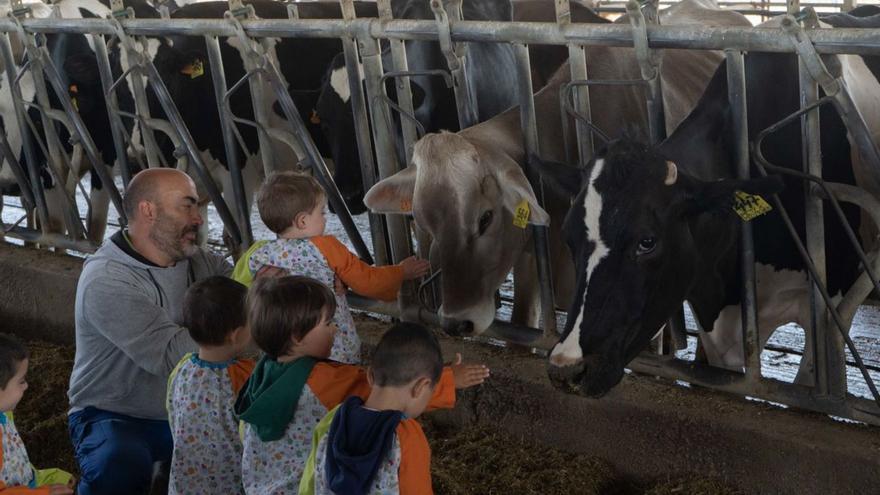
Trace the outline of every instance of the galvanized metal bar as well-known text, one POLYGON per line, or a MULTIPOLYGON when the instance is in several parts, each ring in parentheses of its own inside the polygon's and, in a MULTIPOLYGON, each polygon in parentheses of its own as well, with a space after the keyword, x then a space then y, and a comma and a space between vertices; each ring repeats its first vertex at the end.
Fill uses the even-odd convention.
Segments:
MULTIPOLYGON (((120 39, 120 49, 126 51, 129 67, 122 66, 123 74, 111 87, 115 87, 123 78, 128 78, 135 105, 135 111, 141 121, 151 118, 142 72, 136 61, 142 56, 134 47, 132 42, 124 33, 122 26, 117 26, 118 30, 116 34, 120 39)), ((140 125, 139 130, 145 152, 148 168, 160 167, 162 163, 160 158, 161 152, 151 128, 140 125)))
MULTIPOLYGON (((10 168, 19 186, 21 193, 21 199, 23 208, 27 211, 32 211, 35 206, 34 196, 32 192, 27 174, 15 156, 8 142, 7 135, 5 132, 0 132, 0 163, 1 165, 4 159, 6 163, 10 168)), ((11 121, 8 125, 12 125, 11 121)))
MULTIPOLYGON (((565 45, 570 43, 605 46, 632 46, 632 29, 626 25, 577 23, 561 28, 556 23, 485 21, 459 21, 451 27, 452 40, 456 42, 511 42, 565 45)), ((299 20, 275 19, 243 21, 245 32, 252 37, 281 37, 336 38, 354 36, 361 32, 376 38, 412 40, 438 40, 436 21, 422 20, 396 20, 373 24, 370 19, 357 19, 353 21, 303 19, 299 20)), ((733 27, 688 26, 647 26, 649 47, 653 49, 666 48, 714 50, 734 49, 738 50, 792 53, 792 47, 777 30, 739 26, 733 27)), ((234 36, 234 29, 219 19, 131 19, 122 22, 127 34, 141 36, 190 35, 234 36)), ((873 30, 852 28, 806 30, 819 54, 846 53, 865 55, 880 55, 880 34, 873 30)), ((111 21, 99 19, 28 19, 21 22, 27 31, 90 34, 115 34, 111 21)), ((0 32, 14 31, 14 24, 9 19, 0 19, 0 32)))
MULTIPOLYGON (((755 264, 755 253, 752 223, 742 222, 740 232, 740 258, 742 285, 741 313, 743 338, 743 352, 746 378, 750 381, 757 382, 761 377, 761 352, 758 327, 755 264)), ((734 124, 735 162, 737 166, 737 176, 742 179, 747 179, 751 176, 750 167, 746 85, 744 56, 741 51, 725 51, 727 67, 728 99, 731 112, 731 119, 734 124)))
POLYGON ((108 110, 108 116, 110 123, 111 133, 117 158, 117 165, 123 181, 123 187, 127 188, 131 179, 131 175, 128 163, 127 148, 125 138, 127 131, 120 117, 118 100, 115 92, 110 89, 113 84, 113 78, 105 39, 103 35, 93 35, 96 58, 104 94, 105 104, 108 110))
POLYGON ((233 124, 230 119, 230 111, 225 99, 227 88, 218 38, 211 36, 205 36, 206 47, 211 73, 224 144, 228 168, 231 175, 232 192, 235 200, 235 212, 238 217, 238 224, 241 230, 242 238, 241 248, 245 249, 252 244, 253 240, 252 226, 250 220, 250 205, 246 194, 237 152, 233 124))
POLYGON ((450 0, 445 4, 440 0, 431 0, 430 5, 435 17, 440 48, 444 56, 453 79, 453 89, 458 113, 459 127, 463 129, 473 126, 479 121, 475 97, 466 79, 465 56, 466 45, 459 43, 453 43, 451 35, 451 27, 457 22, 461 22, 461 0, 450 0), (447 5, 452 10, 447 12, 447 5))
POLYGON ((82 239, 78 240, 72 239, 62 234, 52 233, 45 233, 32 229, 17 226, 13 226, 5 232, 4 235, 22 240, 26 242, 33 243, 90 254, 95 252, 97 247, 89 241, 82 239))
POLYGON ((250 72, 257 71, 255 77, 249 77, 248 81, 254 114, 254 120, 261 125, 256 127, 259 144, 259 152, 263 161, 264 172, 266 176, 279 169, 278 165, 275 160, 272 141, 266 130, 270 125, 269 117, 272 111, 266 104, 265 92, 266 84, 262 73, 257 70, 264 66, 266 59, 270 56, 267 48, 249 37, 244 31, 239 20, 228 11, 225 16, 227 20, 235 29, 237 38, 241 44, 240 53, 246 71, 250 72))
MULTIPOLYGON (((585 167, 592 157, 594 152, 593 134, 581 119, 575 119, 575 137, 577 144, 578 158, 572 157, 570 152, 571 148, 569 130, 568 112, 561 111, 563 135, 567 163, 578 163, 581 167, 585 167)), ((588 80, 588 72, 586 61, 585 47, 571 42, 568 46, 570 72, 572 81, 588 80)), ((591 114, 589 88, 584 86, 578 86, 573 95, 574 102, 573 107, 579 114, 585 116, 587 121, 591 121, 591 114)), ((571 24, 571 17, 569 0, 555 0, 555 5, 557 22, 562 28, 571 24)), ((567 98, 567 92, 560 92, 560 99, 567 98)), ((564 106, 568 104, 564 99, 560 104, 564 106)))
MULTIPOLYGON (((362 67, 359 61, 358 47, 352 35, 345 35, 341 38, 350 92, 350 102, 353 114, 356 140, 361 168, 362 179, 365 192, 378 181, 376 162, 374 158, 369 117, 362 79, 362 67)), ((386 238, 387 224, 385 216, 370 212, 368 216, 373 247, 373 255, 377 264, 382 265, 388 264, 391 259, 391 252, 386 238)), ((353 24, 361 21, 356 21, 356 12, 352 0, 340 0, 340 5, 345 22, 353 24)))
MULTIPOLYGON (((409 76, 395 78, 395 90, 397 97, 397 103, 402 109, 405 114, 414 115, 413 101, 409 76)), ((405 164, 410 164, 412 157, 412 147, 419 137, 416 127, 412 121, 405 118, 401 120, 401 125, 404 147, 405 164)), ((392 69, 396 72, 404 72, 409 71, 405 43, 401 40, 390 40, 390 47, 393 65, 392 69)), ((393 18, 390 0, 377 0, 379 18, 383 20, 392 20, 393 18)))
MULTIPOLYGON (((652 144, 656 144, 665 139, 666 133, 660 70, 660 65, 656 54, 648 48, 647 27, 649 23, 657 25, 656 11, 646 17, 642 11, 642 6, 635 0, 629 0, 627 4, 627 12, 633 31, 633 42, 636 59, 639 65, 642 77, 646 82, 647 93, 646 98, 646 105, 648 116, 649 137, 652 144)), ((647 9, 651 9, 649 4, 647 9)))
MULTIPOLYGON (((387 128, 384 124, 383 108, 372 105, 370 109, 373 135, 376 148, 380 178, 385 178, 397 173, 400 169, 392 139, 390 134, 392 130, 387 128)), ((372 97, 384 93, 385 89, 381 82, 383 71, 379 41, 363 33, 357 38, 362 59, 367 93, 372 97)), ((406 220, 403 216, 395 215, 386 218, 388 236, 389 236, 391 257, 390 262, 398 262, 412 254, 412 244, 411 235, 406 220)), ((415 290, 401 290, 400 303, 404 306, 417 303, 417 298, 415 290)))

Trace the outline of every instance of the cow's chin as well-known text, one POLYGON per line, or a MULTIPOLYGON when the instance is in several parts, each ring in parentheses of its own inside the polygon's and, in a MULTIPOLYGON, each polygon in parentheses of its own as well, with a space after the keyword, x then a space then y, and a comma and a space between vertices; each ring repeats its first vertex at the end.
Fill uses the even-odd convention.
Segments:
POLYGON ((574 393, 588 397, 599 398, 605 395, 621 381, 624 373, 623 366, 612 363, 597 355, 587 355, 586 357, 576 362, 563 366, 557 366, 552 363, 548 364, 548 376, 555 387, 567 393, 574 393))
POLYGON ((494 293, 490 298, 470 307, 453 311, 449 311, 442 305, 440 309, 440 314, 444 331, 453 336, 466 336, 479 335, 486 331, 493 322, 495 317, 495 312, 494 293))

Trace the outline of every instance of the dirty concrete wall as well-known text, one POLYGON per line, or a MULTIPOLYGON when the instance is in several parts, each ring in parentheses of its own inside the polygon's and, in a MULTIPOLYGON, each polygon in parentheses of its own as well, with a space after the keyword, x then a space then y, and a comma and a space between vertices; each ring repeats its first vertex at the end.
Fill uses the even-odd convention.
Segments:
POLYGON ((74 305, 77 280, 81 271, 82 259, 12 245, 0 242, 0 331, 11 333, 27 338, 35 338, 63 344, 74 343, 74 305))

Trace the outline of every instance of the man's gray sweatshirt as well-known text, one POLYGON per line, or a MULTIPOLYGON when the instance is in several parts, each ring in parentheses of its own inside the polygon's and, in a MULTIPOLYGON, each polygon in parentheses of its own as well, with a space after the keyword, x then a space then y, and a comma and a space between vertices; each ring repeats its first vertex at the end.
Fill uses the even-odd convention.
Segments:
POLYGON ((72 413, 90 406, 109 411, 147 419, 167 419, 165 405, 167 380, 171 371, 185 354, 198 348, 181 325, 183 300, 186 289, 194 282, 215 275, 229 275, 232 267, 220 256, 201 250, 191 257, 166 268, 155 266, 132 250, 118 233, 113 239, 107 239, 97 252, 86 260, 78 282, 75 306, 76 346, 75 360, 68 391, 72 413), (129 249, 123 250, 117 242, 129 249))

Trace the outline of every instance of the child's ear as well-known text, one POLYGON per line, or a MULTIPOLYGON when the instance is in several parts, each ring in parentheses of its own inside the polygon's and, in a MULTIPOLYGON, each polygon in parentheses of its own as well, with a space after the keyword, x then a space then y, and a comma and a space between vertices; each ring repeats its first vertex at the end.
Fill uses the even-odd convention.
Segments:
POLYGON ((426 392, 431 392, 433 385, 433 383, 431 379, 427 377, 421 377, 416 380, 411 390, 412 397, 415 398, 421 397, 422 394, 426 392))
POLYGON ((302 212, 296 214, 293 221, 293 226, 298 229, 302 230, 305 226, 305 221, 306 213, 302 212))

